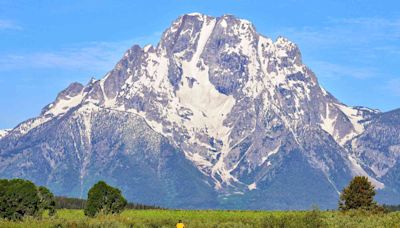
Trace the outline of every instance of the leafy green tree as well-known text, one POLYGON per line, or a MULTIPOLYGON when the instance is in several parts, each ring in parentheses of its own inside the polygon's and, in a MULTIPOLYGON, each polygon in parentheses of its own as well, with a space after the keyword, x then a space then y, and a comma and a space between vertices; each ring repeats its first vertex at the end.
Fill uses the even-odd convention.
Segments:
POLYGON ((40 199, 40 208, 45 210, 49 210, 49 215, 51 216, 55 215, 56 211, 55 208, 56 202, 55 204, 55 199, 54 195, 50 192, 50 190, 43 186, 39 186, 37 190, 38 190, 38 194, 40 199))
POLYGON ((126 199, 122 195, 120 190, 107 185, 104 181, 100 181, 90 189, 88 193, 88 198, 86 206, 84 212, 86 216, 93 217, 99 214, 115 214, 120 213, 124 209, 127 204, 126 199))
POLYGON ((49 215, 55 215, 55 203, 54 196, 47 188, 43 187, 38 187, 34 184, 28 180, 16 179, 8 180, 4 179, 0 179, 0 218, 3 218, 13 220, 20 220, 26 216, 31 216, 35 217, 40 216, 43 210, 49 210, 49 215))
POLYGON ((25 216, 38 216, 40 211, 40 200, 38 195, 36 186, 31 182, 26 180, 18 179, 11 180, 0 180, 0 217, 12 220, 21 220, 25 216))
POLYGON ((373 210, 377 208, 377 203, 373 200, 376 193, 373 185, 369 181, 367 177, 361 176, 355 176, 351 181, 347 187, 343 190, 340 196, 339 205, 340 210, 360 209, 369 210, 373 210))

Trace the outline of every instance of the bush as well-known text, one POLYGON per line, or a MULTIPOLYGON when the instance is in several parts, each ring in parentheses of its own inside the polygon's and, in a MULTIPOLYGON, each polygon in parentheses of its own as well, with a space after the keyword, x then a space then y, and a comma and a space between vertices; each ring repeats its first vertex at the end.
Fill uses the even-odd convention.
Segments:
POLYGON ((84 212, 86 216, 93 217, 99 214, 115 214, 120 213, 124 209, 127 204, 126 199, 122 195, 120 190, 107 185, 104 181, 100 181, 90 189, 88 193, 88 198, 86 206, 84 212))
POLYGON ((49 215, 52 216, 56 213, 55 206, 54 195, 46 188, 42 186, 38 187, 30 181, 21 179, 14 179, 10 180, 4 179, 0 179, 0 218, 3 218, 11 220, 21 220, 23 217, 28 216, 37 217, 41 215, 44 210, 49 210, 49 215))
POLYGON ((312 210, 301 215, 299 214, 293 214, 291 213, 283 214, 280 216, 274 215, 270 215, 264 218, 263 225, 263 227, 268 228, 279 228, 283 227, 292 228, 302 227, 307 228, 315 228, 326 227, 326 224, 323 219, 322 214, 319 210, 312 210))
POLYGON ((55 209, 55 199, 54 195, 45 187, 41 186, 38 189, 38 193, 40 200, 40 208, 45 210, 49 210, 49 216, 51 216, 55 215, 56 210, 55 209))
POLYGON ((292 214, 283 214, 279 216, 277 215, 273 215, 267 216, 264 220, 264 226, 262 227, 269 228, 288 228, 307 227, 304 224, 303 216, 292 214))
POLYGON ((14 179, 12 180, 0 180, 0 217, 12 220, 21 220, 25 216, 38 216, 40 211, 40 200, 36 186, 31 182, 26 180, 18 179, 14 179))
POLYGON ((314 209, 311 211, 309 211, 304 215, 303 220, 305 227, 315 228, 324 227, 326 226, 321 211, 318 209, 314 209))

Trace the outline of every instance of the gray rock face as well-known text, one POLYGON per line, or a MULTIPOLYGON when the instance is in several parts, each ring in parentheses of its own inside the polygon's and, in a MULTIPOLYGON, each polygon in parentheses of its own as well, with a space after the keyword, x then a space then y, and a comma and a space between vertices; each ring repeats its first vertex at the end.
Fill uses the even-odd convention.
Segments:
POLYGON ((84 105, 58 119, 54 119, 30 131, 11 146, 4 146, 4 140, 0 144, 1 152, 0 171, 3 177, 19 177, 33 180, 39 184, 48 186, 58 195, 65 195, 77 197, 85 197, 89 188, 100 179, 120 187, 131 200, 149 204, 168 205, 175 207, 190 207, 197 208, 212 207, 216 205, 216 195, 213 190, 211 179, 205 176, 189 161, 184 156, 183 152, 171 145, 167 139, 150 128, 143 118, 131 113, 102 109, 92 105, 84 105))
POLYGON ((338 193, 354 175, 367 175, 379 191, 378 198, 383 202, 400 203, 400 196, 396 189, 400 188, 399 165, 399 111, 385 113, 361 107, 350 107, 341 103, 319 85, 315 74, 302 63, 300 51, 295 44, 282 37, 274 41, 259 34, 250 22, 227 15, 216 18, 200 14, 188 14, 177 19, 163 34, 159 44, 155 47, 149 45, 142 48, 136 45, 129 49, 115 67, 100 80, 93 80, 85 86, 75 82, 59 94, 55 101, 44 108, 40 116, 26 121, 0 137, 0 177, 22 177, 50 187, 56 194, 85 197, 89 187, 98 180, 102 179, 121 188, 129 200, 169 207, 192 208, 289 209, 304 209, 316 204, 323 208, 333 208, 337 206, 338 193))
POLYGON ((352 152, 353 155, 359 159, 361 165, 369 175, 374 176, 380 179, 385 183, 385 187, 380 195, 378 194, 379 199, 387 204, 400 201, 400 195, 398 191, 400 188, 400 163, 398 162, 400 158, 400 136, 399 132, 400 126, 400 110, 398 109, 390 112, 378 114, 374 116, 367 126, 364 133, 348 143, 348 146, 352 152))

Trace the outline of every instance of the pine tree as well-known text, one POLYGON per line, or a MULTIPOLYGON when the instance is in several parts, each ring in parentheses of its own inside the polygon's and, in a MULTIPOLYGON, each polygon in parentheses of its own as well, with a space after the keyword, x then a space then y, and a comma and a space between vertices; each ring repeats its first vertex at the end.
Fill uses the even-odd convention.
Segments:
POLYGON ((374 201, 374 197, 376 193, 373 185, 369 181, 367 177, 361 176, 357 176, 352 179, 350 183, 342 192, 340 196, 339 205, 339 209, 341 210, 360 209, 371 210, 376 208, 378 204, 374 201))

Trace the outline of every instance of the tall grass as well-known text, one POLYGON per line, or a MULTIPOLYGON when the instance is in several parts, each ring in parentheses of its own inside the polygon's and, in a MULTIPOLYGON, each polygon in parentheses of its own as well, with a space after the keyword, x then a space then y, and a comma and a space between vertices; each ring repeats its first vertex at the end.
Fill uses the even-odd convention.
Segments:
POLYGON ((400 212, 395 212, 384 214, 371 214, 357 211, 353 211, 345 213, 339 212, 330 212, 314 210, 312 211, 227 211, 203 210, 199 211, 193 210, 127 210, 119 215, 101 216, 94 218, 89 218, 85 217, 82 210, 58 210, 56 217, 51 218, 46 215, 39 219, 27 218, 23 221, 19 222, 15 222, 0 220, 0 227, 81 227, 175 227, 176 222, 181 218, 188 228, 210 228, 225 227, 229 228, 264 227, 268 228, 283 227, 342 227, 358 228, 359 227, 388 227, 392 228, 400 227, 400 212))

